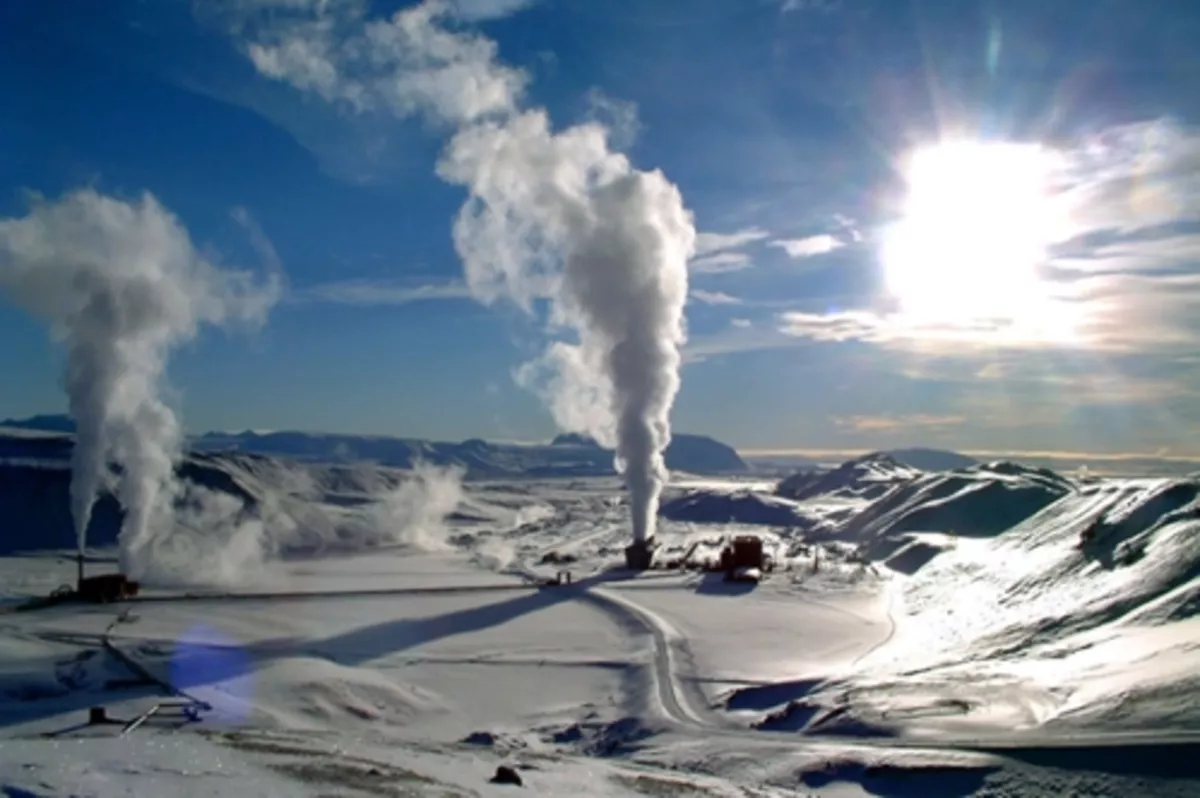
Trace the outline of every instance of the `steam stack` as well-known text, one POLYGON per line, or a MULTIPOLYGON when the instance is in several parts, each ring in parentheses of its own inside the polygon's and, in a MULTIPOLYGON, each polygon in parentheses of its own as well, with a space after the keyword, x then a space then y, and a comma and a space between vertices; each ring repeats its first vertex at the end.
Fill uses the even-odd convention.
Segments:
POLYGON ((654 538, 647 540, 637 540, 625 548, 625 559, 627 569, 635 571, 642 571, 650 569, 655 545, 654 538))

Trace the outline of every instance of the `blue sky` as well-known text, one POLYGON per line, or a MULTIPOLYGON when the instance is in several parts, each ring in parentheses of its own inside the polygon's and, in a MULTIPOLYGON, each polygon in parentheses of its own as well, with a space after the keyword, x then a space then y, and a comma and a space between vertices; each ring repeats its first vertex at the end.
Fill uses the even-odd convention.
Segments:
MULTIPOLYGON (((1200 455, 1195 311, 1200 303, 1200 138, 1196 84, 1200 11, 1190 3, 838 0, 458 0, 459 24, 495 42, 499 61, 526 74, 525 103, 545 107, 558 127, 600 118, 639 168, 664 170, 694 214, 699 238, 689 272, 688 344, 673 426, 753 449, 851 449, 927 443, 968 450, 1110 452, 1200 455), (1054 197, 1070 205, 1072 224, 1049 241, 1027 286, 981 271, 990 243, 1021 236, 983 227, 973 249, 921 249, 954 256, 935 300, 895 295, 885 255, 890 227, 904 217, 910 153, 949 138, 1039 144, 1056 155, 1054 197), (969 316, 948 316, 937 307, 974 307, 1006 291, 1020 297, 969 316), (935 305, 933 315, 896 314, 903 307, 935 305)), ((547 344, 545 321, 503 302, 486 306, 470 298, 451 237, 452 220, 465 196, 433 171, 448 132, 434 123, 328 101, 249 57, 251 43, 280 20, 318 19, 340 0, 113 0, 105 2, 6 3, 0 13, 0 217, 23 216, 31 190, 51 197, 82 186, 131 199, 148 190, 186 226, 196 247, 220 264, 286 273, 287 291, 258 331, 205 331, 173 356, 168 373, 188 429, 283 428, 461 438, 539 439, 554 434, 553 419, 538 398, 515 383, 512 373, 547 344)), ((61 354, 39 321, 0 303, 0 418, 64 409, 61 354)), ((951 206, 1018 215, 981 176, 951 206)), ((351 21, 385 20, 409 3, 373 2, 351 21)), ((961 219, 947 211, 930 224, 950 229, 961 219)))

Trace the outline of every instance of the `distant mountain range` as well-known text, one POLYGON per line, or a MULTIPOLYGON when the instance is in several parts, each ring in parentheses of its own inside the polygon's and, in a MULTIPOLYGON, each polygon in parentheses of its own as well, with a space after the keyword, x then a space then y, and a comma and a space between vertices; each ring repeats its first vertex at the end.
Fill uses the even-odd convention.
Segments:
MULTIPOLYGON (((478 478, 513 476, 590 476, 614 474, 613 453, 588 437, 574 434, 560 435, 548 444, 510 444, 471 439, 456 443, 409 438, 282 431, 258 432, 248 430, 239 433, 209 432, 189 439, 190 449, 199 452, 237 452, 278 457, 308 462, 331 463, 367 462, 394 468, 409 468, 420 461, 438 465, 457 465, 465 468, 468 476, 478 478)), ((709 437, 675 433, 664 456, 668 469, 702 474, 743 473, 749 468, 733 448, 709 437)), ((41 415, 26 419, 11 419, 0 422, 0 427, 62 434, 75 432, 72 419, 62 415, 41 415)))
MULTIPOLYGON (((855 455, 849 453, 835 457, 837 464, 864 456, 885 455, 899 465, 926 471, 952 471, 977 465, 979 461, 972 457, 953 451, 919 447, 875 451, 867 455, 855 455)), ((769 471, 787 475, 801 470, 806 472, 832 469, 834 464, 827 461, 823 464, 811 457, 783 455, 777 456, 763 456, 749 459, 751 466, 759 471, 769 471)))
POLYGON ((916 447, 902 449, 890 450, 885 453, 893 460, 900 464, 925 471, 951 471, 978 465, 979 461, 972 457, 951 451, 927 448, 916 447))

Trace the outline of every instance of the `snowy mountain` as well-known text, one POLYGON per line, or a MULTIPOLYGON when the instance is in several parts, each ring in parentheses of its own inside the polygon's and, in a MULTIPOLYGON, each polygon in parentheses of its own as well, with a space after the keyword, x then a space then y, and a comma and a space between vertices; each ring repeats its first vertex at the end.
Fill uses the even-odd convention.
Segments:
POLYGON ((7 419, 0 421, 0 429, 13 430, 23 430, 58 433, 73 433, 75 429, 74 421, 68 415, 52 414, 42 414, 23 419, 7 419))
POLYGON ((920 447, 890 450, 885 453, 899 463, 924 471, 947 471, 968 468, 980 462, 972 457, 952 451, 920 447))
POLYGON ((846 462, 834 469, 826 471, 813 469, 802 471, 780 482, 776 489, 778 495, 795 500, 803 500, 817 496, 833 494, 869 498, 877 497, 894 485, 910 481, 922 475, 922 471, 903 464, 887 453, 875 452, 846 462))
POLYGON ((894 481, 855 517, 840 526, 839 531, 864 541, 911 531, 936 531, 971 537, 987 537, 996 535, 1029 517, 1073 490, 1073 485, 1067 479, 1048 471, 1028 468, 1014 463, 996 462, 954 472, 922 474, 894 481))
MULTIPOLYGON (((239 433, 209 432, 189 439, 193 450, 211 452, 231 451, 319 463, 373 463, 383 467, 409 469, 419 462, 442 466, 462 467, 469 478, 613 475, 613 453, 585 436, 563 435, 547 445, 493 443, 474 438, 458 443, 409 438, 281 431, 261 432, 248 430, 239 433)), ((669 469, 701 474, 746 472, 747 466, 734 449, 709 437, 674 433, 664 456, 669 469)), ((0 421, 0 428, 72 433, 75 427, 68 417, 45 415, 28 419, 0 421)))
POLYGON ((813 522, 794 502, 748 490, 727 491, 699 489, 668 499, 661 504, 659 511, 660 516, 676 521, 699 523, 729 523, 777 526, 809 525, 813 522))
MULTIPOLYGON (((387 467, 409 468, 419 460, 439 465, 462 465, 470 477, 502 476, 603 475, 613 474, 613 452, 582 436, 558 437, 550 445, 493 443, 477 439, 451 443, 380 436, 361 436, 288 432, 258 433, 248 431, 234 434, 208 433, 191 440, 194 448, 211 451, 238 451, 321 462, 374 462, 387 467)), ((681 434, 674 434, 665 454, 668 469, 698 473, 742 472, 748 468, 732 448, 706 437, 681 434)))

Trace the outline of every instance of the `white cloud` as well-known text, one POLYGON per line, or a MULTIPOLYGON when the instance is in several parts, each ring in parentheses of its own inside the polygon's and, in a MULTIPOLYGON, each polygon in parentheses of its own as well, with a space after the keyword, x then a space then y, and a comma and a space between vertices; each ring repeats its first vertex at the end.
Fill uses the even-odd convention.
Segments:
POLYGON ((752 322, 750 319, 742 318, 735 318, 730 320, 730 326, 737 328, 746 329, 752 327, 752 322))
POLYGON ((702 303, 711 305, 730 304, 742 304, 742 300, 738 298, 722 292, 710 291, 695 289, 690 292, 690 297, 694 300, 702 303))
MULTIPOLYGON (((427 2, 397 11, 391 18, 363 22, 361 6, 353 3, 308 7, 309 17, 285 19, 272 15, 269 23, 251 34, 246 53, 262 75, 317 94, 327 102, 344 104, 358 112, 382 110, 405 116, 419 112, 432 122, 462 124, 491 114, 513 112, 528 80, 523 72, 498 63, 496 43, 482 36, 441 26, 444 17, 457 13, 454 7, 438 2, 427 2)), ((513 6, 509 3, 474 0, 470 5, 476 13, 513 6)))
POLYGON ((689 261, 689 270, 698 273, 719 273, 743 270, 752 266, 752 261, 747 254, 739 252, 721 252, 696 258, 689 261))
POLYGON ((821 234, 809 237, 797 239, 778 239, 770 242, 770 246, 783 249, 793 259, 810 257, 830 252, 841 247, 843 243, 833 236, 828 234, 821 234))
POLYGON ((295 291, 290 297, 292 302, 314 303, 318 302, 366 306, 385 305, 401 305, 422 301, 470 299, 471 295, 466 284, 456 281, 442 283, 415 285, 411 283, 392 280, 373 280, 363 279, 321 283, 295 291))
POLYGON ((535 4, 538 0, 450 0, 457 16, 466 20, 478 21, 503 18, 523 10, 535 4))
POLYGON ((769 232, 756 226, 729 233, 701 232, 696 235, 695 256, 701 256, 740 248, 748 244, 762 240, 770 236, 769 232))

